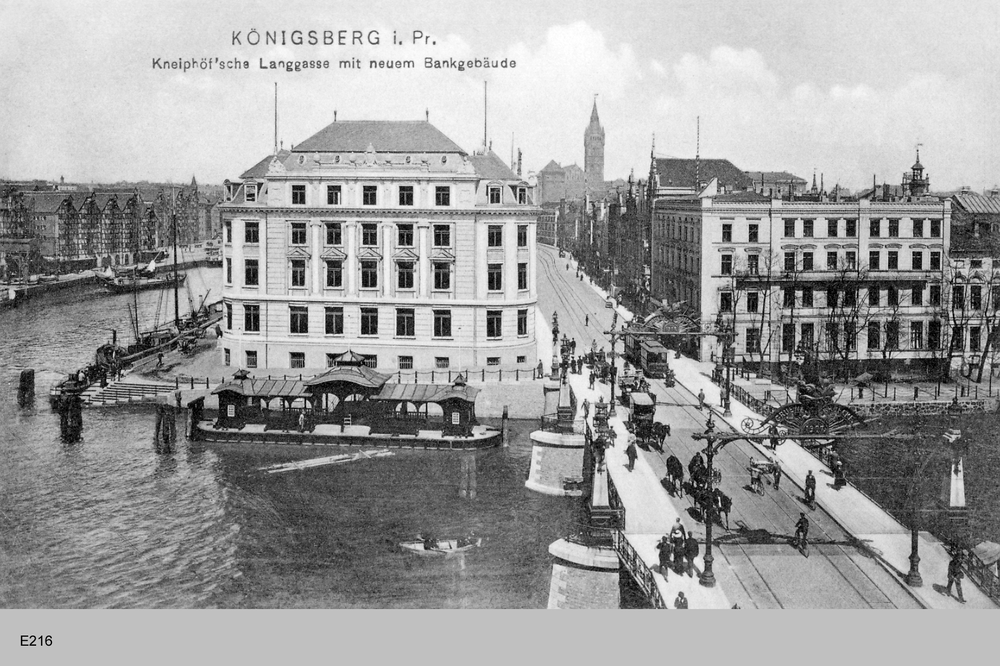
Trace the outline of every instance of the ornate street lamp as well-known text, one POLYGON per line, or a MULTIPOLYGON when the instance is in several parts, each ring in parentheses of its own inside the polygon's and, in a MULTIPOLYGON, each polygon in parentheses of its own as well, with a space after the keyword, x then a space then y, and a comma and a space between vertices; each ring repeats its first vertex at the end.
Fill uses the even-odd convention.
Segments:
POLYGON ((722 347, 722 364, 725 371, 725 382, 723 400, 723 416, 728 417, 732 416, 730 399, 732 380, 731 373, 732 369, 731 358, 731 352, 734 338, 732 326, 724 320, 721 311, 717 314, 716 324, 717 334, 722 347))
MULTIPOLYGON (((712 551, 712 537, 713 521, 711 513, 703 507, 705 521, 706 541, 704 560, 704 567, 699 579, 701 585, 707 587, 714 587, 716 582, 713 570, 714 557, 712 551)), ((706 441, 707 489, 707 497, 714 498, 713 484, 714 460, 716 438, 714 436, 715 423, 710 409, 704 436, 706 441)))

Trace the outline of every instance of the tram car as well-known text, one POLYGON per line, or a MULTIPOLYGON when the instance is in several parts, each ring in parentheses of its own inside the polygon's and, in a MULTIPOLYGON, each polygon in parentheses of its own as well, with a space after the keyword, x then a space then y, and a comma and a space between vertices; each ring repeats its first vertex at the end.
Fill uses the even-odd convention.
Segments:
POLYGON ((628 360, 643 371, 647 377, 663 379, 667 386, 674 386, 674 375, 669 366, 669 351, 656 340, 628 334, 625 339, 625 353, 628 360))

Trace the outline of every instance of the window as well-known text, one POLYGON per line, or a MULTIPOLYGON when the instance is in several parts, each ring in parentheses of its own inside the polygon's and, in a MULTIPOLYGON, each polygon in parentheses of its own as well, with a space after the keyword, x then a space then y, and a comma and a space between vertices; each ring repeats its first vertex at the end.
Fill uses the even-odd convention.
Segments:
POLYGON ((450 186, 435 186, 435 206, 450 206, 450 186))
POLYGON ((732 242, 732 223, 726 223, 722 225, 722 242, 732 242))
POLYGON ((923 290, 922 286, 914 286, 911 290, 910 305, 917 306, 921 306, 923 299, 923 290))
POLYGON ((923 237, 924 220, 920 219, 915 219, 912 221, 913 225, 913 237, 923 237))
POLYGON ((854 288, 849 288, 844 290, 843 299, 843 304, 845 308, 852 308, 856 305, 857 299, 857 292, 854 288))
POLYGON ((754 313, 758 312, 759 304, 759 294, 756 292, 748 292, 747 295, 746 308, 747 312, 754 313))
POLYGON ((931 285, 929 289, 929 305, 932 306, 940 307, 941 303, 941 285, 931 285))
POLYGON ((749 224, 748 229, 748 242, 753 243, 759 242, 759 224, 749 224))
POLYGON ((847 269, 857 269, 857 255, 855 251, 847 251, 845 254, 845 264, 847 269))
POLYGON ((870 223, 870 230, 869 234, 871 238, 876 238, 880 236, 880 226, 881 220, 877 219, 871 219, 869 225, 870 223))
POLYGON ((751 353, 760 351, 761 333, 760 329, 751 327, 746 329, 746 351, 751 353))
POLYGON ((341 205, 341 185, 327 185, 326 189, 327 197, 327 205, 341 205))
POLYGON ((911 322, 910 327, 910 338, 909 345, 911 349, 921 349, 924 347, 923 322, 911 322))
POLYGON ((501 186, 489 186, 488 190, 489 204, 501 204, 501 186))
POLYGON ((412 224, 397 224, 397 245, 401 247, 410 247, 414 246, 414 229, 412 224))
POLYGON ((923 252, 915 249, 912 253, 912 270, 922 270, 923 266, 923 252))
POLYGON ((801 346, 807 349, 812 349, 815 343, 814 324, 812 323, 803 323, 801 326, 801 346))
POLYGON ((498 338, 502 337, 502 311, 487 311, 486 315, 487 333, 487 338, 498 338))
POLYGON ((488 264, 487 279, 489 291, 501 291, 503 287, 502 284, 502 264, 488 264))
POLYGON ((503 247, 503 229, 502 225, 488 225, 488 247, 503 247))
POLYGON ((838 220, 834 219, 827 219, 827 233, 828 237, 838 237, 838 220))
POLYGON ((839 326, 834 322, 828 322, 824 325, 826 337, 827 347, 829 351, 834 352, 839 350, 839 326))
POLYGON ((933 349, 939 349, 941 346, 941 321, 935 320, 928 323, 928 348, 933 349))
POLYGON ((369 368, 376 369, 378 368, 378 356, 373 354, 367 356, 363 362, 364 366, 369 368))
POLYGON ((930 255, 930 270, 940 270, 941 266, 941 251, 932 251, 930 255))
POLYGON ((983 259, 970 259, 970 267, 974 269, 981 269, 983 266, 983 259))
POLYGON ((518 364, 522 364, 526 363, 526 359, 527 357, 523 355, 521 355, 516 357, 516 361, 518 364))
POLYGON ((970 305, 973 310, 982 310, 982 287, 979 285, 974 285, 970 287, 970 305))
POLYGON ((838 304, 838 290, 835 288, 828 288, 826 292, 827 306, 829 308, 836 308, 838 304))
POLYGON ((795 350, 795 329, 794 324, 788 323, 784 323, 782 326, 782 351, 791 352, 795 350))
POLYGON ((810 238, 808 237, 813 237, 814 220, 809 219, 805 219, 803 222, 803 237, 810 238))
POLYGON ((326 238, 326 245, 331 246, 338 246, 342 245, 342 227, 341 223, 335 223, 331 222, 325 224, 326 238))
POLYGON ((518 263, 518 290, 528 290, 528 267, 527 263, 518 263))
POLYGON ((296 288, 301 288, 306 286, 306 262, 302 259, 295 259, 290 261, 291 269, 291 287, 296 288))
POLYGON ((451 310, 433 310, 434 326, 434 338, 449 338, 452 336, 451 325, 451 310))
POLYGON ((306 223, 302 222, 293 222, 291 225, 291 245, 305 245, 307 242, 306 223))
POLYGON ((747 256, 748 273, 752 275, 757 275, 759 272, 759 255, 753 254, 747 256))
POLYGON ((893 237, 894 238, 899 236, 899 219, 889 219, 888 224, 889 237, 893 237))
POLYGON ((400 206, 414 206, 414 193, 413 186, 399 186, 398 195, 398 201, 400 206))
POLYGON ((826 268, 829 270, 837 270, 837 265, 838 253, 835 251, 828 251, 827 253, 826 268))
POLYGON ((413 370, 413 356, 398 356, 398 366, 400 370, 413 370))
POLYGON ((794 289, 788 288, 783 289, 783 307, 795 307, 795 293, 794 289))
POLYGON ((415 311, 412 309, 396 309, 396 337, 415 337, 415 311))
POLYGON ((959 325, 957 326, 953 326, 951 340, 951 348, 954 350, 961 350, 965 348, 964 331, 964 327, 959 325))
POLYGON ((289 357, 289 368, 305 368, 305 354, 302 352, 290 352, 289 357))
POLYGON ((230 349, 226 348, 224 348, 224 365, 226 366, 230 366, 231 364, 231 354, 230 349))
POLYGON ((435 357, 435 367, 438 369, 446 369, 450 367, 450 361, 449 357, 435 357))
POLYGON ((869 270, 880 270, 880 251, 876 250, 869 251, 869 270))
POLYGON ((813 307, 813 292, 811 288, 802 288, 802 298, 801 303, 803 307, 813 307))
POLYGON ((373 223, 362 224, 362 246, 367 246, 369 247, 378 246, 378 225, 373 223))
POLYGON ((308 308, 304 306, 290 306, 289 310, 290 314, 290 332, 297 334, 304 334, 308 333, 308 308))
POLYGON ((814 265, 813 262, 813 252, 803 252, 802 257, 802 270, 804 271, 813 270, 814 265))
POLYGON ((368 335, 373 336, 378 335, 378 308, 361 308, 361 335, 368 335))
POLYGON ((249 350, 245 352, 246 358, 246 368, 258 368, 258 362, 257 351, 249 351, 249 350))
POLYGON ((378 261, 374 260, 363 260, 360 262, 361 268, 361 287, 364 289, 374 289, 378 288, 378 261))
POLYGON ((784 236, 791 238, 795 237, 795 219, 783 219, 784 227, 784 236))
POLYGON ((793 272, 795 269, 795 251, 786 251, 784 254, 784 270, 787 272, 793 272))
POLYGON ((250 244, 254 244, 259 243, 259 222, 245 222, 245 243, 250 244))
POLYGON ((226 220, 224 223, 224 235, 225 243, 232 243, 232 224, 230 220, 226 220))
POLYGON ((330 335, 343 335, 344 331, 344 313, 342 307, 325 307, 325 334, 330 335))
POLYGON ((719 308, 720 312, 731 312, 733 307, 733 294, 730 292, 724 292, 720 294, 720 304, 719 308))
POLYGON ((991 292, 992 310, 996 312, 996 311, 1000 310, 1000 287, 994 286, 991 288, 991 292))
POLYGON ((941 220, 930 220, 930 236, 937 238, 941 237, 941 220))
POLYGON ((974 326, 969 328, 969 351, 976 353, 981 351, 981 327, 977 326, 974 326))
POLYGON ((451 247, 450 236, 450 227, 447 225, 434 225, 433 229, 434 239, 433 237, 434 247, 451 247))
POLYGON ((528 310, 524 309, 517 311, 517 336, 524 336, 528 335, 528 310))
POLYGON ((880 323, 872 321, 868 323, 867 342, 867 348, 870 350, 876 350, 880 348, 880 323))
POLYGON ((414 262, 410 261, 401 261, 397 263, 397 289, 414 289, 414 262))
POLYGON ((436 262, 433 264, 434 284, 434 290, 450 290, 450 264, 445 262, 436 262))
POLYGON ((292 205, 306 205, 306 189, 305 185, 292 185, 292 205))
POLYGON ((732 254, 723 254, 721 257, 721 273, 724 275, 731 275, 733 265, 732 258, 732 254))
POLYGON ((880 300, 880 289, 876 286, 872 286, 868 288, 868 301, 870 306, 878 307, 880 300))
POLYGON ((889 286, 886 290, 887 296, 887 306, 892 307, 897 307, 899 304, 899 291, 897 287, 893 286, 889 286))
POLYGON ((244 330, 248 332, 260 332, 260 306, 255 304, 244 304, 244 330))
POLYGON ((899 337, 900 325, 899 321, 894 320, 886 322, 886 349, 899 349, 899 337))
POLYGON ((487 357, 487 366, 499 366, 500 364, 500 357, 487 357))
POLYGON ((232 259, 227 257, 225 260, 225 280, 226 284, 232 284, 232 259))
POLYGON ((329 288, 342 288, 343 284, 343 273, 342 262, 338 260, 328 260, 325 262, 326 268, 326 286, 329 288))
POLYGON ((964 286, 954 286, 952 289, 952 310, 963 310, 965 306, 964 291, 964 286))
POLYGON ((517 225, 517 245, 520 249, 528 246, 528 225, 517 225))
POLYGON ((890 250, 888 253, 888 270, 894 270, 898 269, 898 251, 890 250))
POLYGON ((373 206, 377 205, 377 186, 369 185, 365 185, 362 189, 363 199, 362 204, 365 206, 373 206))
POLYGON ((245 286, 257 286, 259 278, 258 267, 258 259, 246 259, 245 261, 245 281, 244 279, 245 286))
POLYGON ((226 325, 226 330, 232 330, 233 326, 233 311, 231 303, 225 303, 226 325))
POLYGON ((518 204, 527 204, 527 189, 523 187, 517 187, 517 200, 518 204))
POLYGON ((846 219, 845 222, 845 228, 846 226, 845 235, 847 237, 857 237, 857 220, 851 219, 846 219))

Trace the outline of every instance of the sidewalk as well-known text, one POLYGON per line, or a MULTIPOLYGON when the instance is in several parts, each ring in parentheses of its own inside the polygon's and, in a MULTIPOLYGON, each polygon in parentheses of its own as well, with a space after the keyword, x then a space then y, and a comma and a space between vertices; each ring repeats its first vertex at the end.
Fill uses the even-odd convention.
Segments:
MULTIPOLYGON (((766 457, 778 457, 785 474, 800 488, 804 488, 804 481, 808 471, 812 469, 817 479, 816 500, 845 530, 858 539, 900 579, 908 572, 911 541, 911 531, 894 519, 872 500, 850 485, 838 491, 832 488, 832 471, 796 442, 785 439, 776 453, 760 445, 754 445, 766 457)), ((950 558, 942 542, 924 531, 919 538, 920 571, 924 579, 924 587, 908 588, 928 608, 995 608, 999 607, 967 578, 963 587, 967 604, 962 604, 955 598, 935 592, 934 585, 947 583, 947 569, 950 558)), ((721 405, 721 388, 712 383, 710 377, 714 365, 683 357, 679 359, 671 358, 671 368, 675 371, 677 383, 694 393, 704 390, 709 405, 721 405)), ((724 422, 739 432, 741 422, 748 417, 759 420, 763 418, 735 400, 731 400, 732 417, 722 418, 720 408, 716 410, 716 419, 722 428, 724 422)))

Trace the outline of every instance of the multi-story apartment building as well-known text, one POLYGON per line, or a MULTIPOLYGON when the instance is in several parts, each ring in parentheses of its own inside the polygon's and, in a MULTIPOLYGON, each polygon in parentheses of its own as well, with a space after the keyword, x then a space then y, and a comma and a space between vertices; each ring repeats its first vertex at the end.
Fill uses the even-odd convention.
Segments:
MULTIPOLYGON (((685 301, 707 331, 718 322, 735 330, 735 361, 760 362, 779 367, 809 357, 817 366, 835 364, 846 372, 911 365, 938 366, 948 343, 945 269, 950 230, 950 202, 920 197, 893 202, 783 201, 748 192, 733 194, 658 200, 653 213, 652 289, 654 298, 670 302, 685 301)), ((691 340, 689 350, 704 360, 718 357, 720 341, 712 335, 691 340)))
POLYGON ((266 158, 227 186, 226 201, 222 206, 225 320, 221 352, 226 362, 247 368, 320 368, 333 364, 338 354, 350 350, 369 357, 368 365, 388 370, 490 367, 529 369, 537 362, 534 329, 536 294, 536 220, 540 211, 529 198, 527 185, 492 152, 468 154, 428 122, 344 121, 332 124, 290 150, 266 158))

